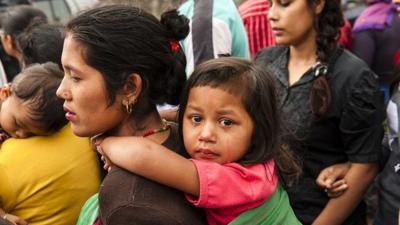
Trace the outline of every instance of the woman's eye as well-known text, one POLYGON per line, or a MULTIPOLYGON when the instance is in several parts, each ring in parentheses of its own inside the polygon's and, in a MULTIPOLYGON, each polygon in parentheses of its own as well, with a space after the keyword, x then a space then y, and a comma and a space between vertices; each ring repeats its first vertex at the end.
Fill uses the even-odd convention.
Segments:
POLYGON ((191 121, 195 123, 200 123, 202 119, 201 118, 200 116, 195 115, 191 117, 191 121))
POLYGON ((71 76, 71 79, 75 82, 77 82, 81 80, 82 79, 76 76, 71 76))
POLYGON ((221 121, 220 119, 220 124, 223 126, 231 126, 233 123, 233 121, 229 119, 222 119, 221 121))

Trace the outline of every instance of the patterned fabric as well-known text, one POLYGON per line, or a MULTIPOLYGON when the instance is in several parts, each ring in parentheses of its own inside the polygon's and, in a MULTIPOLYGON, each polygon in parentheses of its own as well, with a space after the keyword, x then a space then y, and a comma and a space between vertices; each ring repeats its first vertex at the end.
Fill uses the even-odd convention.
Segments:
POLYGON ((266 0, 248 0, 239 7, 239 11, 241 16, 248 36, 250 53, 251 57, 254 57, 257 52, 262 49, 271 46, 275 45, 275 40, 270 24, 268 20, 269 2, 266 0))

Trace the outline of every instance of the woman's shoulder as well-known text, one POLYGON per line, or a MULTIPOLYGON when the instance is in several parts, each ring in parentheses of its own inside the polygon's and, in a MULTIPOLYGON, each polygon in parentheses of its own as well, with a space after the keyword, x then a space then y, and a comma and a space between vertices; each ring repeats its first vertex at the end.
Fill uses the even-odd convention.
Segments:
POLYGON ((176 190, 149 180, 114 166, 103 182, 99 195, 100 211, 101 219, 104 224, 124 224, 123 221, 138 222, 134 224, 158 224, 157 221, 164 220, 164 224, 179 224, 178 221, 183 221, 183 224, 206 224, 201 222, 204 218, 202 212, 190 205, 188 201, 184 198, 184 194, 176 190), (175 221, 174 223, 167 221, 175 221))
POLYGON ((274 62, 277 58, 286 52, 288 48, 286 46, 282 46, 278 45, 276 46, 265 48, 259 51, 256 55, 254 59, 254 62, 258 64, 266 64, 274 62))
POLYGON ((368 66, 365 62, 347 50, 344 49, 340 55, 336 60, 333 67, 332 74, 333 78, 337 78, 339 80, 343 80, 346 85, 350 86, 355 84, 361 80, 366 79, 374 83, 378 84, 378 77, 368 66))

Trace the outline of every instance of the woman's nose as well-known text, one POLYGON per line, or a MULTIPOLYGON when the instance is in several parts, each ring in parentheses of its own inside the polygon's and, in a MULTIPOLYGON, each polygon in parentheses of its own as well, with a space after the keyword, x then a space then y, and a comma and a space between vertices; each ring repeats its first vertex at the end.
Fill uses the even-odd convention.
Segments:
POLYGON ((66 99, 70 96, 69 95, 66 89, 65 90, 64 78, 63 80, 58 88, 56 92, 56 94, 59 98, 66 99))

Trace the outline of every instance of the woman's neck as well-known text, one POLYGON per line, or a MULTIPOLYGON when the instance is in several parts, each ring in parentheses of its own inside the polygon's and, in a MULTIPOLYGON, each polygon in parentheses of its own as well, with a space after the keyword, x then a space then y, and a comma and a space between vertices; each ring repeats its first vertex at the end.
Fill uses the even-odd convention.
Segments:
MULTIPOLYGON (((110 133, 110 135, 117 136, 143 136, 147 132, 155 130, 163 127, 164 123, 161 118, 158 112, 156 111, 150 113, 144 118, 139 121, 131 118, 128 118, 122 122, 122 125, 115 131, 110 133)), ((146 137, 158 143, 161 143, 166 140, 169 135, 169 130, 164 132, 156 133, 148 137, 146 137)))

